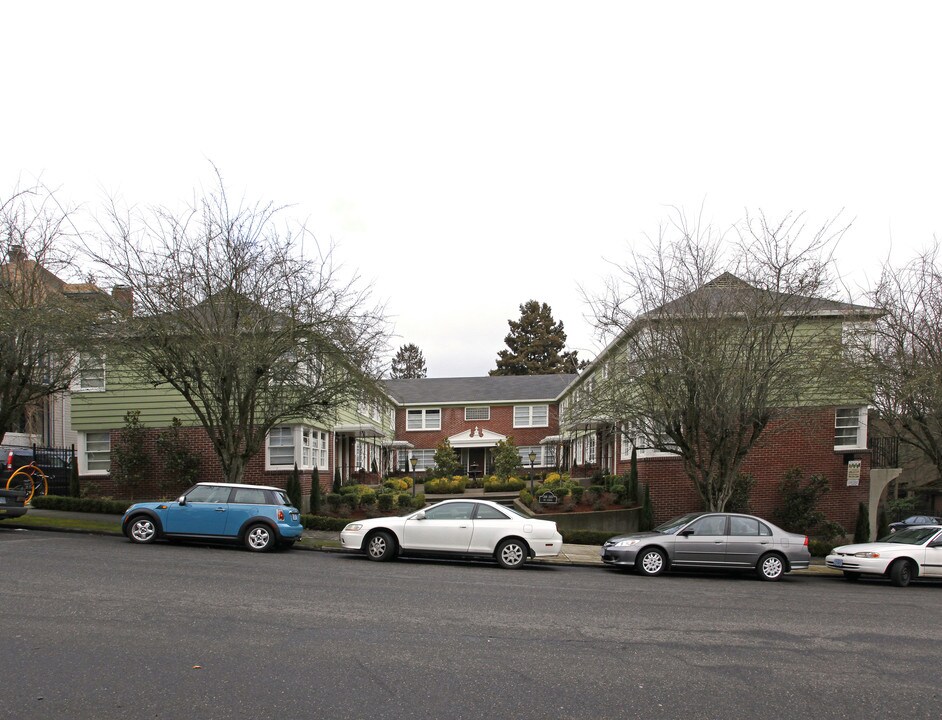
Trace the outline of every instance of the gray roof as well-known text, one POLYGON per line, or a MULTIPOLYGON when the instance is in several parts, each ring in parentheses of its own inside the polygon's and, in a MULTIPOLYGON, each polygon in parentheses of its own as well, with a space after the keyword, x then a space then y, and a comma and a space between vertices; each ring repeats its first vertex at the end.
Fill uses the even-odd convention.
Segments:
POLYGON ((549 402, 556 400, 566 387, 578 376, 574 374, 554 374, 550 375, 511 376, 495 376, 455 378, 389 379, 383 381, 387 391, 400 405, 415 405, 477 403, 489 403, 494 404, 510 402, 533 401, 549 402))

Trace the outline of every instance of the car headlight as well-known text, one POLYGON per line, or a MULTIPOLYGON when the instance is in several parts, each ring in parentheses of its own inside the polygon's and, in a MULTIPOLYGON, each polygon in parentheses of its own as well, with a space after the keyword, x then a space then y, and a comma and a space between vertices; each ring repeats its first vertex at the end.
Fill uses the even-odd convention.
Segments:
POLYGON ((642 541, 638 539, 624 539, 619 541, 614 544, 615 547, 628 547, 633 546, 640 543, 642 541))
POLYGON ((854 553, 854 557, 867 558, 879 558, 881 553, 868 551, 866 552, 860 552, 854 553))
POLYGON ((359 523, 352 523, 347 525, 344 529, 344 531, 357 531, 362 529, 363 525, 359 523))

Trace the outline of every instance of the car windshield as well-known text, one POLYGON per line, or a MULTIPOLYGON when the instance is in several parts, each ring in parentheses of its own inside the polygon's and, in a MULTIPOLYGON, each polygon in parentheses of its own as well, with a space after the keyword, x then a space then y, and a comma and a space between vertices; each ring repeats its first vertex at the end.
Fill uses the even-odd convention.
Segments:
POLYGON ((693 520, 701 516, 703 513, 693 513, 677 517, 654 528, 653 531, 668 535, 676 534, 681 528, 693 520))
POLYGON ((917 527, 906 529, 880 539, 880 542, 905 544, 918 545, 922 545, 939 532, 939 527, 917 527))

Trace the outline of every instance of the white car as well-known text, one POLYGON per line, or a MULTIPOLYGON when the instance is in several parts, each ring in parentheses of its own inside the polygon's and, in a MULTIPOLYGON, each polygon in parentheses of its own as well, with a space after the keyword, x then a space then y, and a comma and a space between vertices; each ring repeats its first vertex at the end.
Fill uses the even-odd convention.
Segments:
POLYGON ((942 578, 942 525, 929 525, 901 530, 876 542, 838 546, 826 558, 826 566, 843 571, 847 580, 858 580, 862 575, 887 576, 895 586, 904 587, 917 577, 942 578))
POLYGON ((490 501, 457 499, 444 501, 405 516, 367 519, 348 524, 340 534, 343 547, 364 552, 369 559, 377 561, 389 560, 400 554, 492 557, 504 568, 519 568, 528 558, 557 556, 561 552, 562 538, 554 522, 527 517, 510 508, 490 501))

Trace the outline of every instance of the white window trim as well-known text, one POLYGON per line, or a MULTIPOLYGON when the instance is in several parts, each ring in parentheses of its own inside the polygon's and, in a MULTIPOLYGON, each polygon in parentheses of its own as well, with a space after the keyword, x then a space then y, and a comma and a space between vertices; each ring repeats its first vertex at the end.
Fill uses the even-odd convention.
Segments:
POLYGON ((418 457, 419 461, 416 466, 415 472, 421 472, 435 465, 434 458, 435 449, 428 449, 416 448, 414 449, 405 451, 400 453, 398 457, 398 471, 404 471, 401 466, 403 458, 405 461, 405 472, 409 474, 413 472, 411 461, 411 457, 418 457))
POLYGON ((324 471, 328 470, 329 454, 329 436, 327 432, 312 426, 304 425, 280 425, 276 427, 289 427, 292 431, 294 461, 290 464, 284 464, 272 465, 270 450, 270 434, 266 434, 265 447, 265 471, 292 471, 296 463, 299 471, 311 471, 316 466, 319 471, 324 471), (303 464, 303 433, 305 429, 311 432, 311 464, 303 464), (321 441, 322 436, 327 438, 327 450, 324 454, 324 464, 320 465, 322 448, 321 441))
POLYGON ((855 444, 845 445, 834 445, 834 451, 866 450, 867 444, 868 420, 868 408, 864 406, 862 407, 846 407, 836 408, 834 414, 834 431, 836 437, 837 427, 837 413, 842 410, 852 410, 856 409, 858 414, 857 435, 855 444))
POLYGON ((88 393, 105 392, 107 389, 107 381, 108 377, 107 368, 107 361, 104 355, 100 355, 102 383, 101 387, 84 387, 82 384, 82 375, 81 371, 82 365, 82 358, 92 356, 97 358, 100 357, 91 353, 80 352, 75 359, 75 376, 70 388, 73 393, 88 393))
POLYGON ((79 468, 80 475, 86 476, 106 476, 110 474, 110 455, 111 451, 110 434, 110 430, 79 431, 77 439, 79 468), (87 460, 87 435, 89 432, 94 433, 107 433, 109 436, 109 470, 89 470, 87 460))
POLYGON ((545 404, 539 404, 537 405, 515 405, 513 411, 513 428, 530 428, 549 427, 549 405, 545 404), (538 407, 546 409, 546 421, 541 424, 534 424, 533 419, 533 409, 538 407), (517 410, 521 408, 527 408, 528 414, 528 420, 527 424, 518 424, 517 415, 517 410))
POLYGON ((442 417, 442 413, 440 408, 408 408, 406 412, 406 432, 436 431, 441 429, 442 417), (421 427, 413 428, 409 428, 409 417, 410 413, 421 413, 421 427), (437 427, 428 426, 427 417, 428 412, 438 412, 438 420, 437 427))

